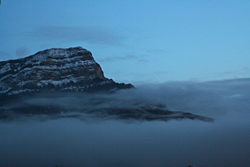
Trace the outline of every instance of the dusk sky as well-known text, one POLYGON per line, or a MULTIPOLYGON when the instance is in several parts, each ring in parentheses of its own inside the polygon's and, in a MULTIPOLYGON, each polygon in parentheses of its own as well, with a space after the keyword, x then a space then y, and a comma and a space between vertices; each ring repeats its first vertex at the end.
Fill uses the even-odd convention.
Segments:
POLYGON ((106 76, 120 82, 145 83, 156 83, 170 81, 198 81, 241 78, 250 77, 250 0, 148 0, 50 0, 3 0, 0 9, 0 61, 24 57, 45 49, 51 48, 80 46, 91 51, 97 62, 101 64, 106 76))

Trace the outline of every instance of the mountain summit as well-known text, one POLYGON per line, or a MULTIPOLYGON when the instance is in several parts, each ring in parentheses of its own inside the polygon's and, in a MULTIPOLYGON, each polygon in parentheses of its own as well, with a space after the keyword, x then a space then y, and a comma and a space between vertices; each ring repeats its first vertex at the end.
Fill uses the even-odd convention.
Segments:
POLYGON ((87 50, 80 47, 75 47, 66 49, 60 48, 54 48, 41 51, 35 54, 28 57, 19 59, 0 62, 0 95, 16 95, 28 93, 37 93, 43 91, 52 91, 73 92, 106 91, 120 89, 132 88, 134 86, 130 84, 117 83, 112 80, 105 77, 102 70, 100 66, 94 59, 91 52, 87 50))

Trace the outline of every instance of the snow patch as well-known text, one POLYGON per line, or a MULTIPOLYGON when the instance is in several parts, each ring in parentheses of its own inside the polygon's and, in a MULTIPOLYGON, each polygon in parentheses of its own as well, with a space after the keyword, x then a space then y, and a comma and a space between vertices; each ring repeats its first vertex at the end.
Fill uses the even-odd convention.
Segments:
POLYGON ((0 70, 0 74, 6 73, 7 72, 11 70, 11 68, 10 63, 8 63, 4 65, 0 70))

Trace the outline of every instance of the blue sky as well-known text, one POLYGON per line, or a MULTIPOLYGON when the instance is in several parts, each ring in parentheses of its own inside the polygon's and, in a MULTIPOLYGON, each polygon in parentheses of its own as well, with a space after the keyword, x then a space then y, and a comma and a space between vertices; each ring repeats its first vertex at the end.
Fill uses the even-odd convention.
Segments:
POLYGON ((24 57, 44 49, 55 47, 64 47, 81 46, 91 51, 95 59, 101 64, 106 76, 121 82, 144 83, 150 82, 156 83, 168 81, 175 81, 192 80, 198 81, 250 77, 250 0, 141 0, 36 0, 3 0, 0 9, 0 60, 4 60, 24 57))

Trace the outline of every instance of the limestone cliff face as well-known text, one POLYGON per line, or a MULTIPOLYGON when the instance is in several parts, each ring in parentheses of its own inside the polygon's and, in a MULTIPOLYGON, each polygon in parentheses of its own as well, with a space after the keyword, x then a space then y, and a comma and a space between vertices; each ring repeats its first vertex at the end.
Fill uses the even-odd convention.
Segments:
POLYGON ((19 59, 0 62, 0 95, 15 95, 29 93, 34 93, 44 91, 57 91, 68 92, 75 91, 73 92, 96 91, 103 91, 117 89, 122 89, 134 87, 130 84, 123 84, 117 83, 112 80, 105 77, 100 65, 95 61, 90 51, 87 50, 80 47, 76 47, 74 48, 69 48, 65 49, 61 48, 55 48, 41 51, 31 56, 25 58, 19 59))

